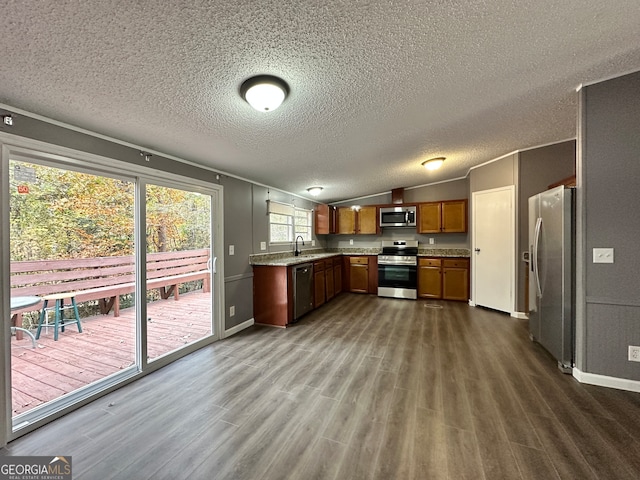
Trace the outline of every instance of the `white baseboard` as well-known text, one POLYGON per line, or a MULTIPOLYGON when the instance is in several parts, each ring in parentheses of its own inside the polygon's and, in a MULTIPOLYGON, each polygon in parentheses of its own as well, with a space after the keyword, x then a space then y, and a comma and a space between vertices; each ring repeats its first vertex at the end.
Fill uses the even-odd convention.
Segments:
POLYGON ((511 314, 511 318, 512 317, 520 319, 524 319, 526 320, 529 318, 528 315, 523 312, 512 312, 511 314))
POLYGON ((640 381, 626 379, 583 372, 577 368, 573 368, 573 377, 577 379, 579 382, 593 385, 600 386, 634 392, 640 392, 640 381))
POLYGON ((475 302, 471 300, 468 301, 469 306, 474 307, 476 306, 475 302))
POLYGON ((254 325, 254 323, 255 323, 253 318, 250 319, 244 322, 229 329, 225 330, 224 334, 224 338, 226 338, 239 332, 249 327, 254 325))

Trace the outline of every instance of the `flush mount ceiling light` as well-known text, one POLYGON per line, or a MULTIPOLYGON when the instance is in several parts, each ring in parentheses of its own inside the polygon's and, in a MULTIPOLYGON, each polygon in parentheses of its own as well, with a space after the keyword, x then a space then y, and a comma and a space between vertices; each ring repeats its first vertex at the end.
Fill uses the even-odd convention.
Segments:
POLYGON ((428 170, 434 170, 439 169, 442 165, 445 159, 445 157, 436 157, 422 162, 422 166, 423 166, 428 170))
POLYGON ((310 187, 307 189, 308 193, 314 196, 316 196, 320 194, 323 189, 323 187, 317 186, 313 187, 310 187))
POLYGON ((240 88, 240 95, 255 109, 262 112, 272 111, 279 107, 286 97, 289 91, 289 87, 285 81, 277 77, 268 75, 262 75, 250 78, 243 82, 240 88))

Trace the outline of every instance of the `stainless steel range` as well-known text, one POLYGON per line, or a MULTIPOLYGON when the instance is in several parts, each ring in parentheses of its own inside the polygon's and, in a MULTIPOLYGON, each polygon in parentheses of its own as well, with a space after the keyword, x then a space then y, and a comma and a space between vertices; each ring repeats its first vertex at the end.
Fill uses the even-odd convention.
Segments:
POLYGON ((398 298, 417 299, 417 263, 418 241, 414 240, 394 240, 392 241, 382 241, 382 253, 378 255, 378 296, 398 298))

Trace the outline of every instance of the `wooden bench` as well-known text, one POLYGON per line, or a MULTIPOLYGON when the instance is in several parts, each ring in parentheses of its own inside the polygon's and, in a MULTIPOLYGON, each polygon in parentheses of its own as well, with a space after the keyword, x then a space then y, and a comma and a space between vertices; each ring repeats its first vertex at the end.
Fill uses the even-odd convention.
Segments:
MULTIPOLYGON (((135 292, 134 256, 119 256, 76 259, 11 262, 11 296, 46 295, 73 292, 78 303, 97 300, 102 314, 107 315, 112 309, 116 318, 120 313, 120 296, 135 292)), ((172 252, 151 253, 147 255, 147 289, 160 289, 161 299, 168 299, 172 294, 175 300, 179 300, 179 284, 203 279, 203 293, 210 292, 209 249, 200 249, 172 252)), ((13 326, 22 327, 22 313, 41 310, 43 302, 21 310, 13 311, 13 326)))

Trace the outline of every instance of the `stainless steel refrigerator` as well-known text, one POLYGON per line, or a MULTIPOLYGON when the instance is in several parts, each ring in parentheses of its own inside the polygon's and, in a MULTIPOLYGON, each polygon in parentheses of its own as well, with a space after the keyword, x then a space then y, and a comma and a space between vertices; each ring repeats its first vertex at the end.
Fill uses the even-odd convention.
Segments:
POLYGON ((575 338, 575 317, 574 313, 575 295, 574 254, 575 249, 573 212, 574 212, 573 190, 561 186, 549 190, 529 198, 529 326, 531 339, 539 343, 557 359, 559 368, 566 373, 570 373, 574 364, 575 338))

